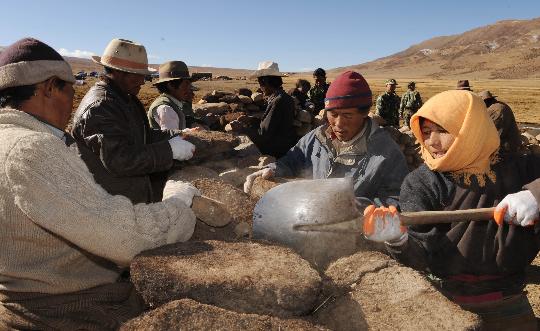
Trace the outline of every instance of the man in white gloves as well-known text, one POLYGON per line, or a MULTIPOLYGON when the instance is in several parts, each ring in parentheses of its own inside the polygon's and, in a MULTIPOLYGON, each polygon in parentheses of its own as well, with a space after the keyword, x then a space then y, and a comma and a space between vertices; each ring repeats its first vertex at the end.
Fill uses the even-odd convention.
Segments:
MULTIPOLYGON (((72 70, 68 63, 51 47, 35 39, 27 38, 19 41, 4 50, 0 56, 0 196, 0 293, 0 330, 116 330, 123 322, 142 313, 144 306, 132 284, 120 276, 139 252, 171 243, 188 240, 192 236, 196 220, 195 215, 189 207, 198 190, 189 184, 170 181, 165 186, 162 202, 134 204, 123 195, 111 195, 95 182, 87 167, 74 150, 67 146, 71 137, 63 131, 71 115, 74 95, 72 70)), ((189 158, 193 152, 192 145, 174 137, 171 142, 164 141, 168 152, 178 158, 189 158)), ((113 149, 120 154, 123 149, 113 149)))
POLYGON ((94 176, 95 180, 109 193, 115 195, 119 194, 127 197, 134 203, 147 203, 161 201, 163 188, 174 160, 183 161, 193 157, 194 146, 169 132, 150 128, 144 107, 136 96, 144 82, 144 76, 148 74, 146 50, 142 45, 123 39, 113 39, 106 48, 102 57, 94 57, 94 61, 102 65, 106 75, 90 89, 81 102, 75 114, 72 132, 81 156, 94 176))

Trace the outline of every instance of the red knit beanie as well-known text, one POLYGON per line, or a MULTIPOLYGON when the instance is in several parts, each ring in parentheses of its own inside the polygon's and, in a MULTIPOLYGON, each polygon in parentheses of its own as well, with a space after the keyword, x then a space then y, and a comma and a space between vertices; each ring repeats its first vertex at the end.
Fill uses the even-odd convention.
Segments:
POLYGON ((346 71, 338 76, 331 84, 326 94, 325 103, 325 110, 330 110, 340 108, 357 108, 361 109, 368 108, 372 105, 372 92, 367 82, 361 74, 353 71, 346 71))

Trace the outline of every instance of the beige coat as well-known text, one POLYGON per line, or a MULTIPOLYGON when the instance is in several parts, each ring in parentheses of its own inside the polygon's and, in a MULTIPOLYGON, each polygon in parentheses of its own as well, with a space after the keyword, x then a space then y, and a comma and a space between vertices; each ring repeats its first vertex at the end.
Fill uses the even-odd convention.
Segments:
POLYGON ((192 235, 195 223, 195 215, 184 203, 166 193, 162 203, 132 205, 127 197, 110 195, 96 183, 82 160, 56 136, 52 134, 51 129, 26 113, 11 109, 0 109, 0 290, 23 292, 67 293, 115 282, 119 276, 119 266, 128 266, 133 257, 139 252, 168 243, 188 240, 192 235))

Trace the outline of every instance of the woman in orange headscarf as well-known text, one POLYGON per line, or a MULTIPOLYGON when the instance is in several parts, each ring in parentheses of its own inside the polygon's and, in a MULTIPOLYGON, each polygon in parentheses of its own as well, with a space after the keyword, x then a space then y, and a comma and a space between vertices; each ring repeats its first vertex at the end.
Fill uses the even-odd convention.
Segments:
POLYGON ((468 91, 446 91, 432 97, 411 119, 411 128, 421 147, 421 151, 425 164, 409 174, 402 184, 400 195, 400 207, 402 211, 447 210, 471 209, 497 206, 494 218, 499 222, 464 222, 445 224, 401 227, 396 209, 368 207, 365 212, 364 231, 368 239, 384 242, 391 255, 404 264, 430 273, 444 294, 464 308, 480 315, 483 319, 486 329, 503 329, 536 330, 536 321, 529 302, 523 291, 525 284, 525 269, 538 253, 540 244, 540 225, 533 222, 538 219, 540 194, 540 160, 532 156, 500 161, 497 157, 499 139, 496 128, 488 116, 484 103, 481 98, 468 91))

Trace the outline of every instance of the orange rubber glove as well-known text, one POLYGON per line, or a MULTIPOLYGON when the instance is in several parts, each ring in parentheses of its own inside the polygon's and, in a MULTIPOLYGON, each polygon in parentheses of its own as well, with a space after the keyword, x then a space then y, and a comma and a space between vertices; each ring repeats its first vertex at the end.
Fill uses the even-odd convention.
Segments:
POLYGON ((364 236, 369 240, 377 242, 385 242, 389 244, 395 244, 404 242, 407 238, 407 228, 401 225, 398 212, 395 206, 385 207, 379 207, 377 208, 373 205, 369 205, 364 211, 364 221, 363 226, 364 236))

